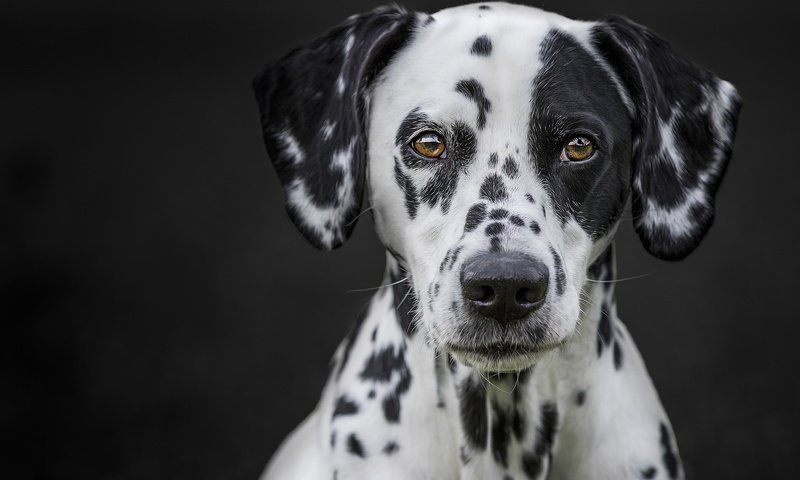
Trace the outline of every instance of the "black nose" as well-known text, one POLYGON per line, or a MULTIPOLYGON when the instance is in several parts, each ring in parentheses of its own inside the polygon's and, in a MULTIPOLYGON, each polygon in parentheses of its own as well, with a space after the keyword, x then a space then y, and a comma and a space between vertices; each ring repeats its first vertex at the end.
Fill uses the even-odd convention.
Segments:
POLYGON ((472 306, 481 314, 505 324, 521 319, 541 306, 547 293, 549 277, 549 270, 542 262, 523 254, 500 252, 481 254, 466 260, 462 268, 461 283, 464 296, 468 304, 472 306))

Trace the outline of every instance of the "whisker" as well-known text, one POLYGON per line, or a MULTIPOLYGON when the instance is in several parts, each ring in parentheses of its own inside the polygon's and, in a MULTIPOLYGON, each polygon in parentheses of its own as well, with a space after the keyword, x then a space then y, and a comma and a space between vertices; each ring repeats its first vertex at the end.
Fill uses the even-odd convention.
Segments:
POLYGON ((355 289, 347 290, 346 293, 353 293, 371 291, 378 290, 382 288, 386 288, 387 287, 396 285, 408 280, 409 276, 407 276, 395 282, 379 285, 381 286, 359 289, 355 289))
POLYGON ((587 278, 586 281, 594 283, 615 283, 624 281, 633 280, 649 276, 653 274, 653 272, 650 272, 639 275, 610 280, 596 280, 587 278))

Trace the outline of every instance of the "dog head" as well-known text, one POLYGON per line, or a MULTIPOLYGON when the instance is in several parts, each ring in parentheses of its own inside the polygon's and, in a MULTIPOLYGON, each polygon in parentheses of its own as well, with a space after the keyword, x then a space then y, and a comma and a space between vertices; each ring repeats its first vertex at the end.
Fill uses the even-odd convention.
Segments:
POLYGON ((417 326, 435 347, 452 353, 463 363, 485 370, 512 370, 527 367, 543 352, 564 342, 574 332, 580 311, 580 294, 588 268, 608 246, 630 196, 636 229, 646 249, 659 258, 674 260, 685 257, 699 244, 713 220, 715 193, 729 160, 740 102, 733 86, 676 54, 667 43, 645 28, 618 16, 592 22, 576 21, 529 7, 492 3, 451 8, 429 16, 391 7, 355 17, 268 67, 254 82, 268 151, 284 186, 288 213, 304 235, 318 248, 336 248, 348 237, 361 210, 364 191, 372 207, 378 235, 408 273, 417 305, 417 326))

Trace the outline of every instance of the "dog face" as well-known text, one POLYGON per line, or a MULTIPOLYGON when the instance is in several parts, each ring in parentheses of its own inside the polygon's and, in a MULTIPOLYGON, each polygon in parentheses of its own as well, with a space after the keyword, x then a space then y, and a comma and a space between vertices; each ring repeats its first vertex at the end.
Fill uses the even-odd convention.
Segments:
POLYGON ((647 30, 624 19, 611 18, 598 22, 579 22, 528 7, 503 4, 477 4, 445 10, 431 16, 384 9, 352 19, 305 48, 296 50, 255 80, 268 150, 285 185, 289 213, 308 239, 324 249, 338 246, 347 236, 361 207, 361 195, 366 187, 380 238, 407 272, 416 302, 416 326, 434 347, 452 353, 464 364, 488 371, 517 370, 531 365, 544 352, 566 341, 575 330, 587 268, 608 245, 630 194, 638 233, 651 254, 670 260, 684 257, 697 245, 712 221, 714 194, 729 157, 739 103, 734 87, 675 55, 668 45, 647 30))

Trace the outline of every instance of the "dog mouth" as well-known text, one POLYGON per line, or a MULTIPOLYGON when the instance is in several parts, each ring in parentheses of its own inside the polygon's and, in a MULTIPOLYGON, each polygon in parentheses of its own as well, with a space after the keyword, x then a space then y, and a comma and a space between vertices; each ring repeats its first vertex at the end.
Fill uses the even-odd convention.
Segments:
POLYGON ((491 371, 511 371, 529 367, 543 354, 550 352, 563 345, 564 341, 536 345, 507 343, 503 342, 490 344, 474 345, 448 344, 446 349, 452 353, 467 365, 491 371))

